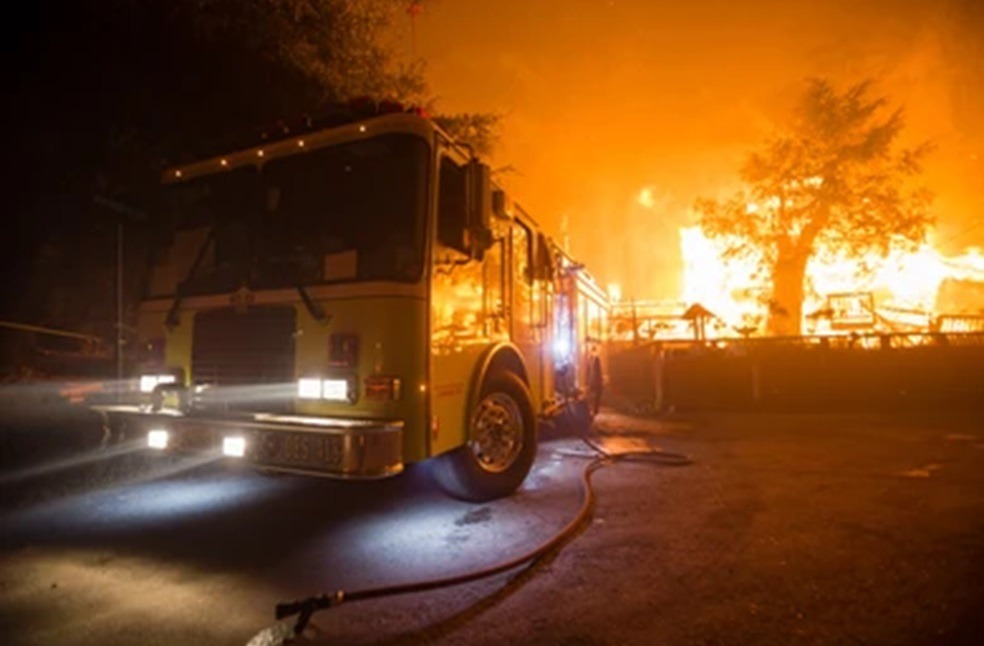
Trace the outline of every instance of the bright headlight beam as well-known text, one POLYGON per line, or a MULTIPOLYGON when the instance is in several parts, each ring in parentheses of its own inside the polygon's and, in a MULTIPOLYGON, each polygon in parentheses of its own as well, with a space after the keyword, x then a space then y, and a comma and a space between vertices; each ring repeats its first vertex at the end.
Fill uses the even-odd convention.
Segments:
POLYGON ((243 457, 245 454, 246 443, 244 438, 240 436, 231 436, 223 438, 223 454, 230 457, 243 457))
POLYGON ((139 382, 139 388, 142 393, 151 393, 158 385, 165 384, 171 384, 176 382, 176 376, 169 374, 154 374, 150 375, 141 375, 139 382))
POLYGON ((316 378, 302 378, 298 380, 298 385, 297 396, 301 399, 321 399, 321 380, 316 378))
POLYGON ((327 400, 340 401, 346 401, 348 398, 348 381, 343 379, 325 379, 322 383, 322 397, 327 400))
POLYGON ((554 341, 553 348, 555 357, 559 360, 565 360, 569 358, 571 353, 571 344, 566 338, 560 337, 554 341))
POLYGON ((168 447, 169 433, 165 430, 159 429, 149 430, 147 437, 147 443, 150 448, 163 450, 168 447))
POLYGON ((139 390, 143 393, 149 393, 153 391, 157 384, 157 377, 154 375, 142 375, 140 378, 139 390))

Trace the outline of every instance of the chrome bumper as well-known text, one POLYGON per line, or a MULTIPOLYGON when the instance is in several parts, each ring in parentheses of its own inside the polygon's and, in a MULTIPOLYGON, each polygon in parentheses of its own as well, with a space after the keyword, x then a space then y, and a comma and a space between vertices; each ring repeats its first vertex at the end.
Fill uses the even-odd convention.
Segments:
POLYGON ((364 479, 382 478, 400 473, 403 469, 403 422, 397 421, 365 420, 257 413, 216 417, 201 415, 188 415, 170 410, 151 412, 137 406, 93 406, 102 414, 125 421, 128 436, 135 432, 145 435, 152 430, 166 430, 168 435, 167 450, 181 452, 222 454, 224 438, 241 436, 245 441, 245 454, 239 460, 264 470, 341 478, 364 479))

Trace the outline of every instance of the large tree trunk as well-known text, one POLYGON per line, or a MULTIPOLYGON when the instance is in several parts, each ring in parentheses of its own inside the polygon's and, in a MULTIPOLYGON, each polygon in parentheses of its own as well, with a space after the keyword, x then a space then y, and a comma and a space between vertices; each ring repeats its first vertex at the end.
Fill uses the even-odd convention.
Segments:
POLYGON ((769 304, 769 313, 767 323, 767 331, 769 335, 778 336, 799 335, 801 331, 805 270, 808 256, 791 249, 781 249, 772 273, 773 283, 772 299, 769 304))

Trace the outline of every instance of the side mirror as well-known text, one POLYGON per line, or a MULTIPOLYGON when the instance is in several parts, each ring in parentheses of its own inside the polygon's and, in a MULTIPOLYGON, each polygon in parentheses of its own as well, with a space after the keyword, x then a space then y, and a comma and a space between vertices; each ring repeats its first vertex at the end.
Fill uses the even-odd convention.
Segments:
POLYGON ((491 229, 468 229, 467 234, 468 247, 471 257, 475 260, 479 261, 483 260, 485 252, 494 244, 494 240, 491 229))
POLYGON ((492 207, 492 188, 489 167, 473 158, 469 163, 467 169, 467 193, 468 197, 467 220, 468 241, 472 257, 480 261, 486 250, 492 245, 493 239, 490 222, 492 207))

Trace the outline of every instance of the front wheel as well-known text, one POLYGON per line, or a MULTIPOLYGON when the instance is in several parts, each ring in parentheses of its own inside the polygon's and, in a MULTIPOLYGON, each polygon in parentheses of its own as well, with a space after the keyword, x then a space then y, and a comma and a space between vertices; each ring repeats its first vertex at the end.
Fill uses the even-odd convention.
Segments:
POLYGON ((537 422, 529 390, 519 377, 509 372, 498 372, 487 377, 483 384, 476 404, 468 415, 468 439, 465 445, 437 458, 435 476, 441 486, 451 495, 465 500, 479 502, 507 496, 519 487, 531 469, 536 454, 537 422))

